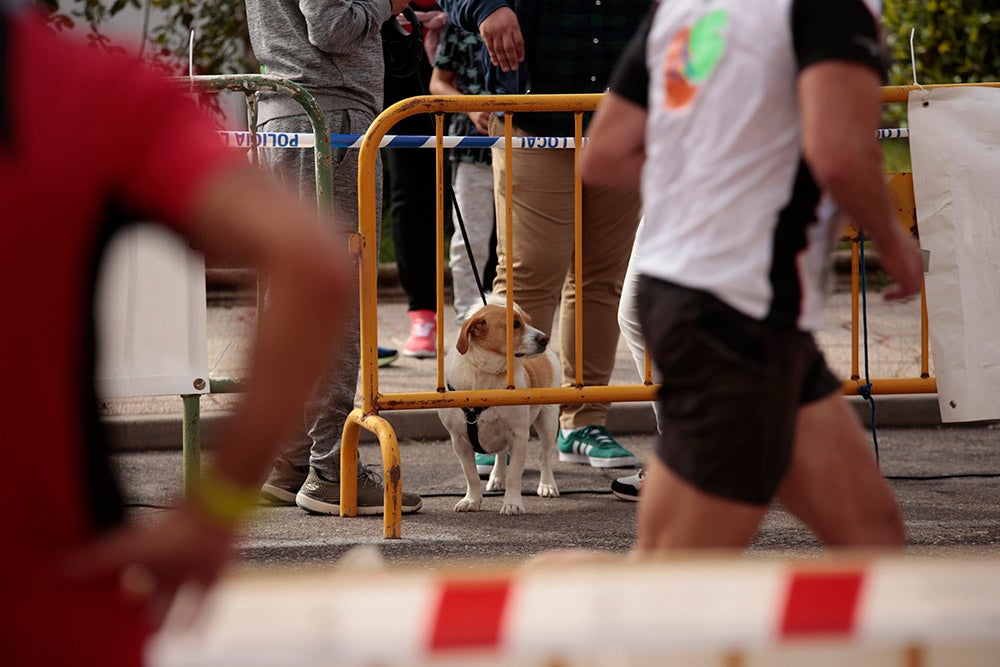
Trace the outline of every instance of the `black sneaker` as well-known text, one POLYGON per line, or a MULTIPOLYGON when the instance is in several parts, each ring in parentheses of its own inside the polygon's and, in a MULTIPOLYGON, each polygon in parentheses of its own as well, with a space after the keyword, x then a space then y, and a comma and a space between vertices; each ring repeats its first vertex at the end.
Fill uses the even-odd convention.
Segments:
POLYGON ((295 505, 296 495, 307 478, 310 466, 294 466, 287 459, 279 457, 275 461, 267 479, 262 486, 260 494, 263 502, 267 504, 278 505, 295 505))
POLYGON ((397 359, 399 355, 396 349, 379 346, 377 354, 378 363, 378 367, 384 367, 390 365, 397 359))
POLYGON ((635 474, 617 479, 612 481, 611 486, 612 493, 617 497, 623 500, 630 501, 638 501, 643 477, 644 477, 644 469, 640 468, 635 474))
MULTIPOLYGON (((310 467, 308 475, 295 497, 295 504, 310 513, 336 515, 340 514, 340 494, 339 481, 328 480, 320 474, 316 468, 310 467)), ((357 515, 383 515, 384 487, 381 475, 366 466, 360 466, 357 484, 357 515)), ((402 492, 402 514, 416 513, 422 506, 422 500, 418 494, 402 492)))

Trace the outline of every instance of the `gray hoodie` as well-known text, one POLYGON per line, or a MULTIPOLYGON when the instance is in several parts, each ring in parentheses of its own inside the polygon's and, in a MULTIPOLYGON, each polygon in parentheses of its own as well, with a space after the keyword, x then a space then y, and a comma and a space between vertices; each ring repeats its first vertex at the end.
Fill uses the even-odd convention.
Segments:
MULTIPOLYGON (((380 30, 382 23, 391 16, 391 0, 246 0, 249 32, 253 51, 267 73, 294 81, 311 93, 323 110, 363 109, 375 116, 382 110, 384 66, 380 30)), ((265 93, 260 96, 259 122, 303 113, 301 106, 289 97, 281 94, 265 93)))

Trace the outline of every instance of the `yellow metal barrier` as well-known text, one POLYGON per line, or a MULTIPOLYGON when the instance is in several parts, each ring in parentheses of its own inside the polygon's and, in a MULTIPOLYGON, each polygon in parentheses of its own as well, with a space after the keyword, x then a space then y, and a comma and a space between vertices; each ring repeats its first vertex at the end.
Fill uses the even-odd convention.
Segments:
MULTIPOLYGON (((925 290, 921 288, 921 344, 920 373, 918 377, 902 378, 870 378, 872 394, 896 394, 937 393, 936 379, 930 376, 930 362, 927 308, 925 290)), ((859 303, 860 277, 860 239, 858 230, 852 223, 842 238, 852 243, 851 300, 852 304, 851 349, 851 376, 843 381, 844 394, 854 395, 865 382, 859 371, 860 308, 859 303)), ((916 239, 918 235, 912 173, 889 174, 888 186, 893 203, 896 207, 898 223, 916 239)), ((925 86, 896 86, 882 87, 880 101, 884 104, 907 102, 911 90, 974 86, 1000 87, 1000 81, 990 83, 929 85, 925 86)))
POLYGON ((883 104, 894 103, 907 103, 909 92, 913 90, 946 88, 975 86, 976 87, 1000 87, 1000 82, 978 82, 969 84, 940 84, 917 86, 919 85, 891 86, 886 86, 881 89, 881 100, 883 104))
MULTIPOLYGON (((921 288, 920 372, 918 377, 900 378, 871 378, 871 394, 894 394, 937 393, 936 379, 930 376, 930 361, 927 304, 925 290, 921 288)), ((859 301, 860 279, 860 239, 858 230, 852 223, 842 238, 852 243, 851 298, 852 305, 851 348, 851 376, 843 381, 843 393, 854 396, 865 381, 860 375, 859 367, 860 311, 859 301)), ((912 173, 907 173, 889 174, 887 186, 896 209, 898 223, 916 239, 918 235, 912 173)), ((881 88, 881 100, 882 104, 907 103, 910 90, 973 86, 1000 87, 1000 82, 968 84, 949 84, 918 86, 890 86, 881 88)))
MULTIPOLYGON (((843 393, 851 395, 857 394, 859 387, 867 383, 859 372, 860 306, 860 236, 858 228, 851 223, 841 239, 851 241, 851 376, 843 381, 843 393)), ((887 394, 936 393, 936 380, 929 374, 929 343, 926 298, 922 287, 921 292, 921 357, 919 378, 870 378, 872 393, 887 394)), ((898 222, 916 239, 917 229, 912 173, 889 174, 887 183, 891 198, 896 209, 898 222)))
MULTIPOLYGON (((652 383, 648 355, 641 385, 582 386, 582 309, 577 309, 574 327, 577 374, 574 387, 523 389, 513 389, 513 367, 512 340, 508 338, 508 389, 475 391, 446 391, 442 353, 437 356, 436 388, 429 391, 380 394, 377 359, 377 230, 375 190, 375 162, 380 143, 391 127, 404 118, 421 113, 434 113, 436 133, 437 239, 437 316, 440 323, 444 309, 444 166, 443 131, 445 114, 478 111, 507 111, 505 118, 506 191, 511 192, 512 112, 565 112, 574 113, 577 160, 582 142, 582 115, 596 108, 602 96, 595 94, 578 95, 424 96, 406 99, 386 109, 374 122, 363 139, 359 160, 360 270, 361 346, 361 406, 349 415, 344 431, 341 464, 341 516, 357 515, 356 489, 357 444, 361 427, 376 435, 380 444, 385 475, 384 534, 386 538, 400 538, 402 481, 397 438, 390 424, 377 413, 382 410, 458 408, 494 405, 642 401, 655 401, 657 386, 652 383)), ((922 303, 921 370, 919 378, 872 378, 872 393, 935 393, 936 381, 930 377, 926 302, 922 303)), ((864 381, 859 375, 859 239, 857 230, 851 226, 843 238, 852 241, 852 356, 851 377, 843 382, 844 394, 855 394, 864 381)), ((899 214, 900 223, 917 235, 912 179, 910 173, 891 176, 889 186, 899 214)), ((582 187, 577 169, 575 198, 576 276, 582 275, 581 235, 582 187)), ((905 102, 910 86, 883 88, 882 103, 905 102)), ((512 256, 512 204, 508 197, 502 224, 506 225, 506 254, 512 256)), ((444 328, 438 327, 437 350, 444 350, 444 328)), ((513 285, 512 264, 508 263, 507 285, 513 285)), ((508 328, 512 327, 513 307, 508 301, 508 328)), ((576 286, 578 303, 583 301, 579 279, 576 286)))
MULTIPOLYGON (((398 445, 391 425, 377 414, 381 410, 457 408, 491 405, 633 401, 654 401, 656 388, 652 383, 626 386, 584 386, 578 370, 575 387, 476 391, 445 391, 443 353, 437 356, 436 388, 432 391, 386 394, 379 394, 377 356, 377 270, 375 176, 375 160, 380 141, 392 126, 404 118, 421 113, 434 113, 436 132, 437 227, 437 315, 440 322, 444 308, 444 171, 443 132, 445 114, 479 111, 532 112, 544 111, 569 112, 575 115, 576 151, 582 144, 583 113, 594 110, 600 101, 601 94, 579 95, 483 96, 423 96, 401 101, 387 109, 374 121, 363 141, 359 158, 360 269, 362 405, 349 415, 344 432, 341 459, 341 516, 356 516, 357 510, 355 478, 359 429, 363 427, 378 436, 385 474, 384 535, 389 538, 400 537, 401 509, 401 478, 398 445)), ((577 174, 575 205, 577 251, 574 259, 577 275, 582 275, 581 235, 582 185, 577 174)), ((505 125, 504 153, 507 164, 507 191, 511 191, 512 117, 508 112, 505 125)), ((508 257, 512 254, 512 208, 509 199, 504 219, 508 257)), ((577 339, 577 367, 582 369, 582 309, 577 312, 575 331, 577 339)), ((508 348, 508 386, 513 388, 513 349, 508 348)), ((508 328, 512 328, 513 308, 510 300, 507 305, 508 328)), ((438 328, 438 350, 444 350, 443 327, 438 328)), ((508 266, 508 284, 513 284, 512 267, 508 266)), ((582 300, 578 283, 577 298, 582 300)))

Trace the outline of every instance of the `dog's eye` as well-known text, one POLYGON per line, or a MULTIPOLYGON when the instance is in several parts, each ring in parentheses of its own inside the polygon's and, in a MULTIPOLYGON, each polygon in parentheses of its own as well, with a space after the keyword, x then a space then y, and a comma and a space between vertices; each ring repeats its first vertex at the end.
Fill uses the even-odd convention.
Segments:
POLYGON ((514 320, 513 324, 513 328, 516 329, 520 329, 522 325, 522 322, 518 320, 514 320))

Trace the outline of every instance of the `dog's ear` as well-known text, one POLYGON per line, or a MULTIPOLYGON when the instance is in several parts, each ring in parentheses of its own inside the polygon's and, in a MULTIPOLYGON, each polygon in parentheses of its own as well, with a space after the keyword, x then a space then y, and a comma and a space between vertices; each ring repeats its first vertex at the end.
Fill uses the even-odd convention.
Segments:
POLYGON ((481 317, 473 317, 466 320, 463 324, 458 338, 456 342, 456 348, 459 353, 464 355, 468 351, 469 339, 475 335, 480 335, 487 326, 485 318, 481 317))

